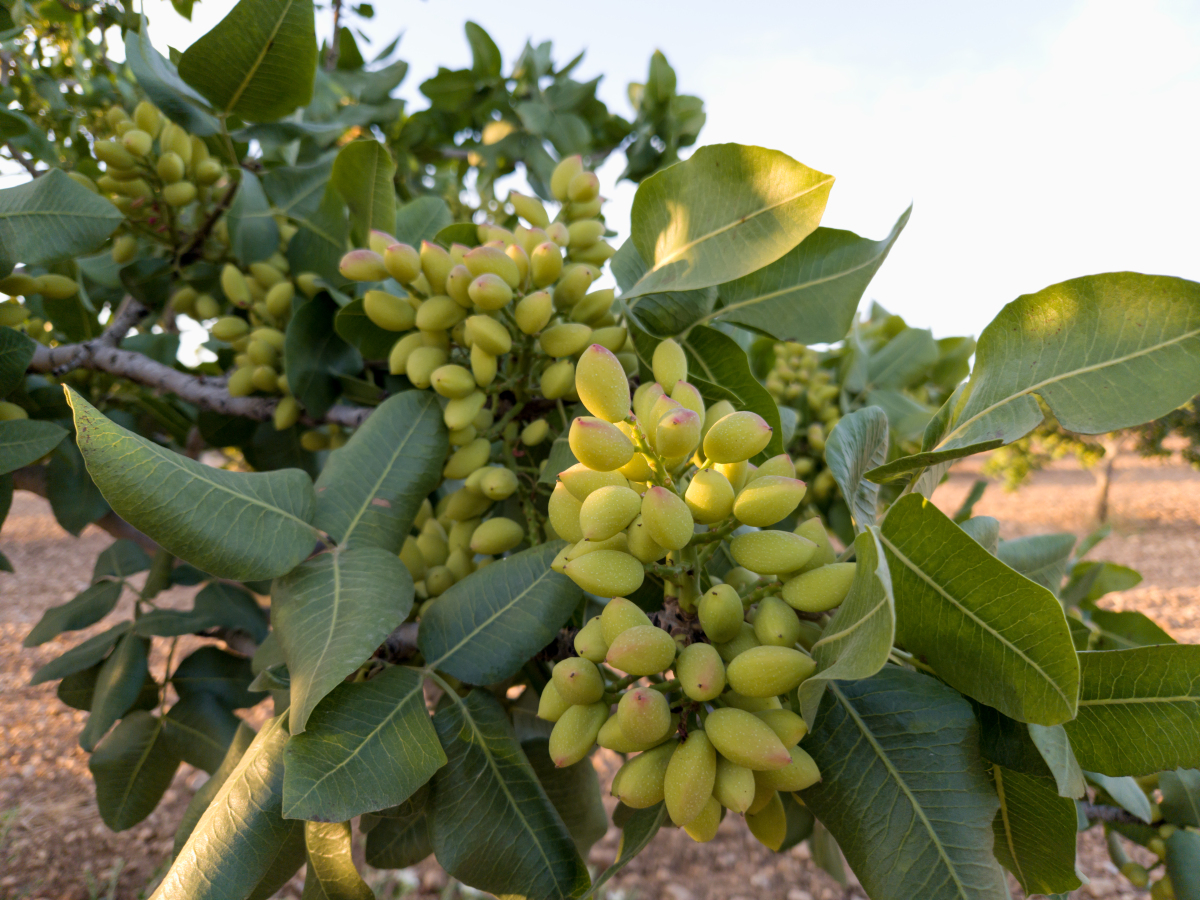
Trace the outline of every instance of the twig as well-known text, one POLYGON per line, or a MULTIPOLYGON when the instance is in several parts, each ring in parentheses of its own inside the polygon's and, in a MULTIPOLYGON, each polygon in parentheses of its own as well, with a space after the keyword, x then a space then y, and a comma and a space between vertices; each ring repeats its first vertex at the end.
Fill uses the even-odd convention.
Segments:
POLYGON ((1130 824, 1146 825, 1145 821, 1119 807, 1085 802, 1081 804, 1084 816, 1090 820, 1130 824))
POLYGON ((324 63, 325 71, 331 71, 335 69, 338 61, 340 45, 339 40, 342 0, 333 0, 332 7, 333 18, 332 29, 332 34, 324 63))
POLYGON ((19 164, 34 178, 39 177, 46 170, 38 170, 33 162, 14 146, 10 141, 5 141, 4 146, 9 152, 13 160, 19 164))
POLYGON ((181 247, 177 255, 178 264, 182 265, 192 261, 198 256, 205 240, 223 213, 227 210, 231 203, 238 187, 239 181, 231 181, 227 189, 183 247, 181 247))

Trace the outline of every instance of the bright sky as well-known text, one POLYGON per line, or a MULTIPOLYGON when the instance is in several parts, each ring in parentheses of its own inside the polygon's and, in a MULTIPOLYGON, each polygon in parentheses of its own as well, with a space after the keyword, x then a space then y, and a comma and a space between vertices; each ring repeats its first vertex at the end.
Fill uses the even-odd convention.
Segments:
MULTIPOLYGON (((940 335, 978 333, 1008 300, 1073 276, 1124 269, 1200 279, 1200 5, 1186 0, 1012 0, 1005 4, 967 4, 952 0, 862 0, 854 4, 712 0, 678 3, 614 0, 599 4, 479 0, 377 0, 369 37, 377 49, 404 31, 399 53, 411 66, 400 95, 423 107, 417 86, 440 65, 466 66, 470 59, 461 24, 470 18, 487 28, 504 53, 506 70, 527 39, 555 39, 558 63, 587 48, 580 76, 607 75, 598 92, 612 110, 631 118, 624 86, 644 79, 650 52, 661 48, 676 69, 681 91, 703 96, 708 116, 701 143, 732 141, 776 148, 837 178, 823 224, 881 238, 911 200, 915 205, 911 222, 865 295, 940 335)), ((234 0, 199 0, 189 24, 163 0, 144 0, 155 46, 184 48, 231 9, 234 0)), ((634 186, 612 184, 620 170, 619 159, 601 170, 610 223, 625 237, 634 186)), ((323 11, 317 25, 327 35, 329 12, 323 11)))

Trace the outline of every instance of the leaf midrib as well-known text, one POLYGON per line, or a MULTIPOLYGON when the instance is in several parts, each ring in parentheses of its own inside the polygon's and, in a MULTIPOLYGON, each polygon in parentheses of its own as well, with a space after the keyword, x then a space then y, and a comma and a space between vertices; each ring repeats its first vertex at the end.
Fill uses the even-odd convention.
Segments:
POLYGON ((154 730, 137 762, 132 769, 131 775, 127 781, 118 807, 123 817, 126 806, 132 794, 133 786, 142 770, 162 731, 163 725, 163 719, 151 716, 154 720, 154 730))
POLYGON ((881 762, 910 803, 914 811, 923 824, 956 886, 963 900, 969 900, 970 896, 958 876, 957 871, 947 854, 937 833, 934 829, 924 810, 897 769, 893 765, 883 748, 839 688, 836 681, 830 681, 828 685, 829 690, 835 695, 873 749, 881 762))
POLYGON ((975 622, 998 641, 1022 659, 1046 681, 1062 699, 1068 711, 1073 710, 1073 705, 1061 688, 1040 666, 993 628, 951 595, 907 557, 881 532, 880 539, 905 566, 956 608, 975 622))
POLYGON ((745 216, 740 217, 722 226, 696 238, 680 246, 648 269, 633 287, 634 292, 639 284, 695 246, 748 222, 760 216, 800 198, 828 184, 832 184, 834 177, 826 175, 823 179, 795 193, 763 207, 745 216))
POLYGON ((1076 369, 1053 376, 999 400, 966 420, 947 433, 936 446, 942 446, 971 424, 995 410, 1019 398, 1033 393, 1047 386, 1069 378, 1115 366, 1195 337, 1200 336, 1200 329, 1196 329, 1170 339, 1119 357, 1076 369))
POLYGON ((293 4, 294 0, 288 0, 281 12, 257 56, 242 81, 238 86, 225 108, 227 113, 234 109, 239 101, 241 96, 250 84, 274 42, 276 36, 293 4))
POLYGON ((1079 707, 1087 706, 1120 705, 1177 703, 1185 702, 1195 704, 1200 704, 1200 697, 1193 695, 1182 695, 1184 696, 1114 698, 1087 700, 1079 700, 1079 707))

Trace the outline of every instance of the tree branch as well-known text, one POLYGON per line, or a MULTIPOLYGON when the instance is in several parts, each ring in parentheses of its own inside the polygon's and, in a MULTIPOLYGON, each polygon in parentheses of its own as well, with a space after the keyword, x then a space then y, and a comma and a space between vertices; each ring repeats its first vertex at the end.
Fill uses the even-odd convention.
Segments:
POLYGON ((1115 806, 1088 803, 1084 802, 1082 806, 1084 816, 1091 821, 1101 821, 1145 825, 1143 820, 1123 809, 1115 806))
POLYGON ((19 164, 34 178, 38 177, 46 170, 38 170, 33 162, 20 151, 10 142, 5 142, 4 146, 9 152, 13 160, 19 164))
POLYGON ((185 265, 198 257, 207 237, 216 223, 231 204, 236 193, 239 181, 231 181, 224 193, 199 226, 177 253, 178 264, 185 265))

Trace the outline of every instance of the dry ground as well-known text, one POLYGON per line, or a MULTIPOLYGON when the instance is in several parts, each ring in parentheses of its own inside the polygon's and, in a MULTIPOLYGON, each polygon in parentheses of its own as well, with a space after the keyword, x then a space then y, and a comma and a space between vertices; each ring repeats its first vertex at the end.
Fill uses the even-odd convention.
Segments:
MULTIPOLYGON (((184 764, 161 806, 144 822, 123 834, 109 834, 96 813, 86 756, 76 743, 85 715, 60 704, 51 685, 27 686, 34 669, 76 643, 78 635, 26 651, 19 643, 46 608, 66 601, 87 584, 95 557, 110 541, 95 528, 74 540, 59 530, 41 499, 18 493, 0 538, 0 546, 13 563, 17 574, 0 576, 0 899, 61 900, 137 898, 148 895, 170 852, 175 822, 205 776, 184 764)), ((1181 641, 1200 642, 1200 474, 1175 464, 1122 459, 1110 499, 1114 532, 1092 555, 1134 567, 1146 577, 1141 586, 1106 600, 1113 609, 1138 608, 1149 614, 1181 641)), ((754 842, 740 823, 727 819, 714 843, 696 846, 677 829, 664 829, 648 850, 611 883, 611 900, 848 900, 865 896, 854 882, 843 888, 811 863, 806 844, 778 857, 754 842)), ((975 511, 1001 519, 1005 537, 1049 531, 1071 531, 1081 536, 1091 530, 1096 478, 1067 464, 1036 476, 1030 485, 1011 495, 992 485, 975 511)), ((1146 897, 1116 876, 1094 831, 1081 837, 1082 867, 1091 880, 1078 897, 1146 897)), ((426 896, 460 894, 436 867, 427 865, 400 878, 379 873, 373 878, 382 899, 415 890, 426 896)), ((939 489, 934 500, 947 511, 957 508, 976 474, 964 467, 939 489)), ((601 868, 614 858, 619 834, 612 832, 592 850, 590 863, 601 868)), ((280 896, 299 897, 299 877, 280 896)), ((598 758, 602 774, 611 775, 612 759, 598 758)), ((185 605, 189 592, 180 591, 171 600, 185 605)), ((163 659, 151 663, 160 672, 163 659)))

